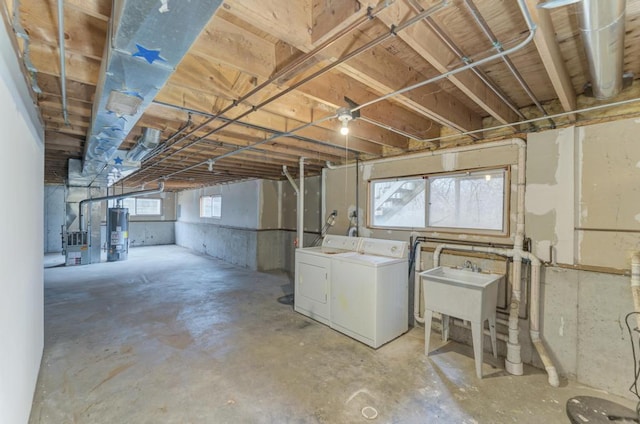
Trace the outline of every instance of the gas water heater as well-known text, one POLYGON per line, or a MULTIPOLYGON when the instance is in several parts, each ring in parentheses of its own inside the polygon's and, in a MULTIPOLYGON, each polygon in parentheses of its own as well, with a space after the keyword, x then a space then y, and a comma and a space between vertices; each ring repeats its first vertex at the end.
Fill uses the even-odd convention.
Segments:
POLYGON ((128 221, 129 215, 128 208, 118 207, 108 208, 107 231, 107 240, 108 244, 107 257, 108 262, 122 261, 127 259, 128 255, 129 240, 128 233, 128 221))

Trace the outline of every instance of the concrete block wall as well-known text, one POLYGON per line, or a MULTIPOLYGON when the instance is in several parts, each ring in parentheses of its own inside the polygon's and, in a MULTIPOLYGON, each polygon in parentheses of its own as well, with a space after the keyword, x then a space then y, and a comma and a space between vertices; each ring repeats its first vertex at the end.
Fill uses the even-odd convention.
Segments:
MULTIPOLYGON (((288 181, 253 180, 239 183, 215 186, 178 193, 178 219, 175 225, 176 244, 257 271, 283 270, 292 276, 294 271, 294 263, 297 198, 288 181), (222 207, 221 218, 200 218, 199 213, 200 196, 215 195, 222 195, 222 207)), ((305 219, 305 241, 308 243, 314 239, 319 228, 320 204, 320 177, 306 178, 305 219)))

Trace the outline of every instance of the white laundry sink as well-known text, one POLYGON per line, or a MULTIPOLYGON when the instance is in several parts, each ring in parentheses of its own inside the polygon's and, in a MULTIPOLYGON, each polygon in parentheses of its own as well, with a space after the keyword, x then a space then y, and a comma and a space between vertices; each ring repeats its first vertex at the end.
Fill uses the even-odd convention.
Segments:
POLYGON ((420 274, 423 279, 427 279, 458 286, 462 286, 472 288, 481 288, 486 287, 495 281, 502 279, 504 275, 476 272, 465 269, 453 268, 444 266, 440 266, 423 272, 420 274))
POLYGON ((448 316, 453 316, 471 322, 477 376, 482 379, 483 327, 484 321, 488 320, 491 333, 492 346, 495 357, 497 351, 496 346, 495 319, 499 281, 504 277, 503 275, 474 272, 469 270, 441 266, 420 273, 422 283, 425 309, 425 354, 429 354, 429 342, 432 314, 437 311, 443 315, 443 340, 447 340, 448 326, 448 316))

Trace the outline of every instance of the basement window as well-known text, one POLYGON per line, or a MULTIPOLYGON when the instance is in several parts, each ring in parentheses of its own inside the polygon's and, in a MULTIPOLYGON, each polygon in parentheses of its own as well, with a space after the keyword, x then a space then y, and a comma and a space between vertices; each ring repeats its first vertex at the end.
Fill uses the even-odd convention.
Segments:
POLYGON ((162 205, 161 199, 147 198, 136 198, 135 215, 161 215, 162 205))
MULTIPOLYGON (((146 198, 126 198, 120 200, 121 207, 127 208, 130 216, 158 216, 162 214, 162 199, 146 198)), ((117 201, 110 200, 108 206, 111 207, 116 207, 117 201)))
POLYGON ((371 208, 370 221, 373 227, 418 228, 424 228, 426 215, 425 204, 426 180, 420 177, 413 178, 374 181, 370 182, 370 190, 371 208))
POLYGON ((405 229, 420 229, 430 231, 487 234, 496 234, 503 235, 507 233, 508 175, 507 168, 474 171, 380 180, 369 181, 369 223, 370 227, 405 229))
POLYGON ((213 195, 211 196, 202 196, 200 199, 200 217, 209 218, 221 218, 221 202, 222 200, 221 195, 213 195))
POLYGON ((492 232, 506 233, 506 201, 508 197, 505 189, 506 169, 495 169, 432 177, 428 178, 429 185, 428 208, 428 227, 435 229, 449 229, 454 231, 465 230, 476 230, 492 232))

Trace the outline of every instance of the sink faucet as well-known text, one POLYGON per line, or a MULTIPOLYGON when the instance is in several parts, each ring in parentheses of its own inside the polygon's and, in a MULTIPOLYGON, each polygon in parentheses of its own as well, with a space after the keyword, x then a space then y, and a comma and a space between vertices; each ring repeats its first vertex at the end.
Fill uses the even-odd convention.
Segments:
POLYGON ((463 267, 466 269, 470 269, 473 272, 479 272, 480 270, 477 264, 476 263, 472 263, 470 260, 466 260, 464 263, 463 267))

